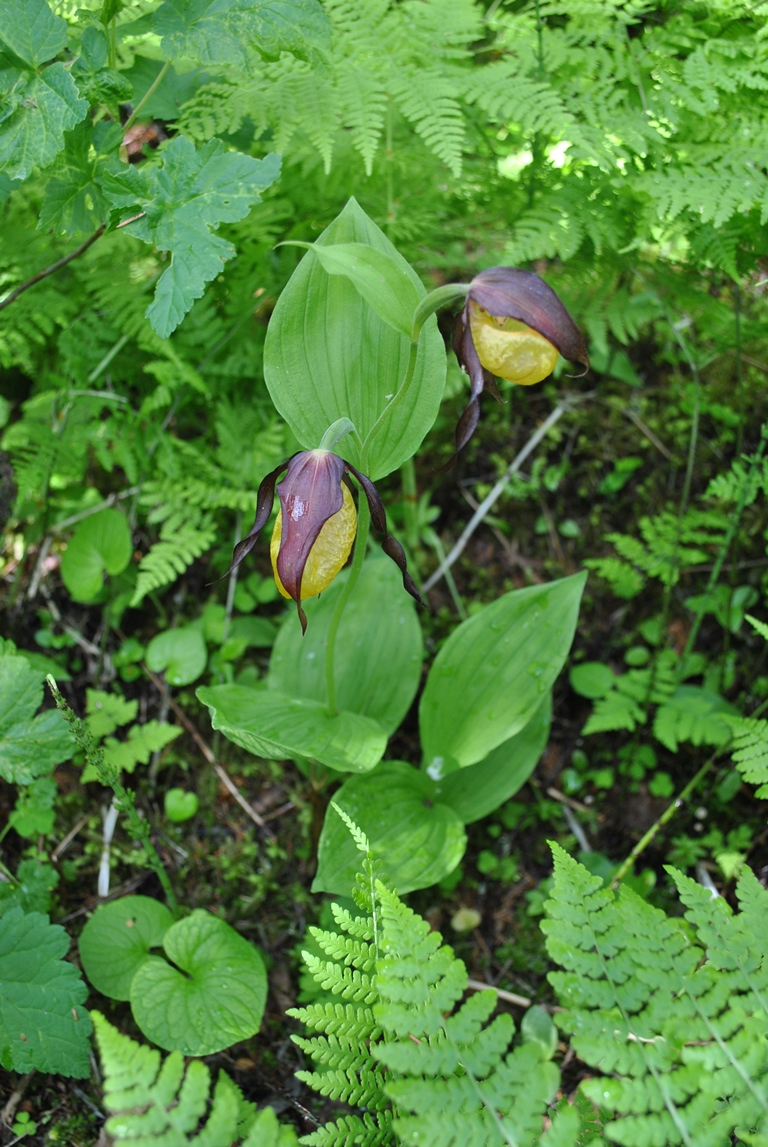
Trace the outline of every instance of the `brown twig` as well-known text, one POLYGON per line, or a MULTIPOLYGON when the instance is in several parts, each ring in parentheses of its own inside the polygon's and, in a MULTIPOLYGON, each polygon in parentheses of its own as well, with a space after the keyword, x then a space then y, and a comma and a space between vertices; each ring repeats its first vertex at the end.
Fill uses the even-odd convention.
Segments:
POLYGON ((6 308, 23 293, 38 282, 51 275, 84 253, 104 232, 107 224, 102 224, 96 231, 77 248, 48 267, 44 269, 16 288, 0 302, 0 311, 6 308))
MULTIPOLYGON (((217 760, 209 745, 202 737, 189 718, 173 698, 169 697, 170 707, 184 727, 193 739, 206 760, 213 768, 221 781, 246 814, 270 837, 274 839, 275 835, 262 818, 244 798, 237 787, 217 760)), ((141 664, 143 669, 161 695, 164 691, 163 683, 159 677, 145 665, 141 664)))

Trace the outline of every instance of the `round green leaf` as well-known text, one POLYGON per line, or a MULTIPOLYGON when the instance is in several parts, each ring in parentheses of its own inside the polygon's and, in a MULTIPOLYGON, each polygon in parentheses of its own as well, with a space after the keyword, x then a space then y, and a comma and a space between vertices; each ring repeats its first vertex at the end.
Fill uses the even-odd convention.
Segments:
MULTIPOLYGON (((466 835, 458 815, 448 806, 437 801, 435 785, 426 775, 404 762, 382 762, 372 774, 348 779, 334 796, 334 800, 369 838, 371 849, 384 863, 387 875, 401 894, 434 884, 450 873, 462 859, 466 845, 466 835)), ((346 826, 333 808, 328 807, 318 847, 318 871, 312 886, 314 892, 323 891, 348 896, 360 866, 360 854, 346 826)))
POLYGON ((561 669, 571 645, 586 574, 581 573, 565 579, 508 593, 459 626, 441 649, 430 671, 420 705, 420 724, 424 759, 434 780, 445 774, 441 762, 452 756, 463 767, 481 762, 492 750, 525 727, 539 707, 561 669))
POLYGON ((203 910, 196 910, 188 917, 172 925, 164 935, 163 947, 170 963, 158 956, 150 957, 138 970, 131 981, 130 998, 134 1017, 144 1036, 162 1048, 197 1056, 213 1054, 253 1035, 261 1025, 266 997, 267 980, 263 960, 258 951, 225 922, 203 910))
POLYGON ((174 921, 172 914, 163 904, 153 899, 141 896, 128 896, 99 907, 86 924, 79 941, 79 951, 83 968, 91 984, 105 996, 118 1000, 129 1000, 131 982, 136 972, 149 957, 151 949, 160 947, 163 937, 174 921))
MULTIPOLYGON (((305 256, 280 297, 269 324, 264 352, 265 377, 273 402, 303 447, 316 448, 330 425, 341 417, 350 418, 363 441, 405 378, 411 342, 379 316, 345 275, 328 275, 314 252, 305 256)), ((446 364, 444 345, 433 316, 422 329, 414 377, 407 395, 371 445, 366 472, 375 480, 389 473, 414 454, 436 418, 444 387, 446 364)), ((338 217, 317 240, 314 247, 336 244, 367 244, 389 256, 411 280, 419 299, 426 293, 414 271, 352 198, 338 217)), ((357 443, 350 434, 343 442, 344 457, 356 466, 364 468, 357 443)))
POLYGON ((132 541, 127 519, 119 510, 109 508, 84 519, 76 528, 61 559, 61 571, 65 586, 74 600, 85 602, 92 601, 102 591, 105 573, 115 577, 128 566, 132 555, 132 541))
POLYGON ((166 790, 164 801, 164 807, 165 813, 169 820, 176 823, 181 823, 195 816, 199 807, 199 801, 197 795, 193 792, 188 792, 176 787, 166 790))
POLYGON ((549 693, 528 723, 521 731, 497 747, 480 763, 451 772, 437 783, 437 798, 454 810, 464 824, 472 823, 491 813, 518 791, 533 772, 547 742, 551 723, 552 698, 549 693))
POLYGON ((322 703, 283 695, 275 691, 257 690, 238 685, 222 685, 197 689, 197 698, 210 709, 212 725, 236 744, 265 759, 309 758, 340 771, 367 772, 380 761, 386 746, 386 734, 379 724, 370 718, 356 713, 343 711, 332 717, 322 703))
POLYGON ((569 677, 570 684, 576 693, 586 698, 595 699, 605 696, 615 684, 616 678, 607 664, 599 662, 585 662, 575 666, 570 670, 569 677))
POLYGON ((184 686, 196 680, 205 670, 207 662, 207 649, 203 635, 199 629, 194 627, 180 627, 160 633, 149 643, 146 653, 146 664, 154 672, 164 671, 167 682, 174 686, 184 686))
MULTIPOLYGON (((400 572, 388 558, 365 561, 358 581, 344 609, 337 636, 335 678, 338 707, 373 718, 390 735, 398 728, 414 699, 420 680, 423 649, 421 630, 413 599, 404 591, 400 572)), ((304 637, 292 613, 287 615, 274 646, 267 683, 269 688, 295 697, 323 702, 327 700, 325 650, 329 628, 346 575, 340 575, 324 595, 306 603, 308 627, 304 637)))

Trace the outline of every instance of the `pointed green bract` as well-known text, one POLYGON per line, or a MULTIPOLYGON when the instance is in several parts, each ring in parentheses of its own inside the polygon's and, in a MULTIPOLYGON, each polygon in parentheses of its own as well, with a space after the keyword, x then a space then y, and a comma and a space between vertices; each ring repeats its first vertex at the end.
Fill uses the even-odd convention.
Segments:
POLYGON ((453 758, 462 767, 473 765, 528 724, 559 674, 571 645, 586 574, 581 573, 560 581, 510 592, 461 625, 444 644, 431 668, 420 706, 420 724, 424 761, 435 780, 444 775, 446 759, 453 758))
MULTIPOLYGON (((350 418, 363 442, 405 378, 411 345, 409 338, 393 329, 373 309, 344 275, 329 275, 320 264, 316 247, 337 244, 368 244, 386 255, 398 265, 421 299, 425 292, 417 276, 353 198, 315 243, 315 253, 305 256, 281 295, 269 325, 264 354, 265 377, 273 402, 304 448, 315 449, 329 426, 342 416, 350 418)), ((444 387, 446 364, 445 348, 434 318, 430 318, 422 329, 413 379, 407 394, 371 442, 366 460, 351 435, 344 440, 343 456, 375 480, 391 472, 416 452, 437 414, 444 387)))

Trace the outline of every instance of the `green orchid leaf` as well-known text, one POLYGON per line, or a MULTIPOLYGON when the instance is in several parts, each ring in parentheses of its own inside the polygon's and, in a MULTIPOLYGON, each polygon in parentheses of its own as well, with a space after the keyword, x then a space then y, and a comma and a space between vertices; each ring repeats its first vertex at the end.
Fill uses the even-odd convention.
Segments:
POLYGON ((266 998, 267 979, 263 960, 259 952, 224 921, 203 910, 194 910, 190 916, 173 924, 164 934, 162 944, 167 960, 159 956, 149 956, 138 968, 130 983, 130 999, 133 1016, 144 1035, 161 1048, 196 1056, 213 1054, 253 1035, 261 1026, 266 998))
POLYGON ((61 559, 61 573, 66 587, 73 599, 80 602, 89 602, 96 598, 103 588, 105 575, 115 576, 124 571, 130 562, 133 553, 130 529, 126 517, 119 510, 108 508, 80 521, 61 559))
POLYGON ((341 772, 368 772, 381 760, 386 746, 386 733, 378 723, 369 717, 346 711, 330 717, 325 706, 316 701, 288 696, 273 690, 256 690, 236 685, 221 685, 197 689, 197 698, 210 709, 212 725, 235 743, 262 758, 276 760, 308 757, 341 772))
POLYGON ((445 762, 451 757, 462 767, 477 764, 498 746, 523 729, 533 717, 561 670, 572 641, 586 576, 585 572, 556 582, 510 592, 459 626, 442 647, 430 671, 420 705, 420 723, 424 761, 432 777, 437 780, 447 773, 445 762))
POLYGON ((89 1051, 90 1018, 82 1006, 87 996, 87 988, 78 970, 64 958, 69 948, 69 938, 62 927, 50 923, 45 915, 35 912, 25 914, 21 907, 13 907, 3 915, 0 930, 0 1064, 5 1070, 26 1073, 33 1069, 82 1079, 90 1074, 89 1051))
POLYGON ((146 664, 154 672, 164 671, 169 684, 179 687, 192 683, 204 672, 207 662, 207 649, 203 635, 198 628, 191 626, 184 626, 162 632, 152 639, 146 650, 146 664))
MULTIPOLYGON (((413 599, 403 591, 401 574, 390 560, 365 561, 358 581, 345 607, 337 634, 335 679, 338 708, 372 718, 390 735, 398 728, 413 701, 420 681, 423 650, 421 631, 413 599)), ((287 615, 274 645, 267 682, 268 688, 290 696, 322 702, 327 700, 325 664, 325 650, 329 628, 346 575, 342 573, 322 596, 305 603, 309 623, 304 637, 292 613, 287 615)))
POLYGON ((144 896, 128 896, 99 907, 87 922, 79 939, 79 951, 83 969, 93 987, 107 997, 117 1000, 129 1000, 132 977, 150 955, 151 951, 160 947, 166 933, 175 921, 168 909, 158 901, 144 896))
POLYGON ((380 317, 395 330, 410 338, 416 309, 420 300, 420 294, 404 267, 384 252, 363 243, 318 245, 288 240, 284 245, 292 245, 306 248, 314 254, 328 274, 345 276, 380 317))
POLYGON ((488 815, 513 796, 531 776, 547 743, 551 722, 552 694, 548 694, 523 729, 490 752, 480 763, 453 771, 437 782, 437 799, 453 809, 464 824, 472 823, 488 815))
MULTIPOLYGON (((436 799, 436 787, 429 777, 405 762, 387 760, 367 776, 349 778, 334 795, 334 800, 369 839, 372 851, 384 862, 387 874, 400 893, 430 886, 447 876, 461 860, 466 846, 466 836, 460 819, 454 810, 436 799)), ((348 896, 360 864, 360 855, 346 825, 329 805, 318 845, 318 871, 312 886, 314 892, 322 891, 348 896)))
MULTIPOLYGON (((265 377, 273 402, 303 447, 316 448, 328 427, 343 416, 353 421, 361 441, 365 439, 405 378, 411 342, 381 318, 344 274, 329 275, 321 266, 318 248, 336 245, 368 245, 391 260, 412 285, 418 299, 426 293, 414 271, 352 198, 338 217, 314 243, 313 254, 305 257, 282 293, 270 321, 264 351, 265 377)), ((444 345, 433 316, 422 329, 412 384, 404 398, 370 444, 367 461, 361 457, 359 442, 350 436, 343 441, 343 456, 375 480, 393 471, 415 453, 435 419, 444 389, 446 358, 444 345)))

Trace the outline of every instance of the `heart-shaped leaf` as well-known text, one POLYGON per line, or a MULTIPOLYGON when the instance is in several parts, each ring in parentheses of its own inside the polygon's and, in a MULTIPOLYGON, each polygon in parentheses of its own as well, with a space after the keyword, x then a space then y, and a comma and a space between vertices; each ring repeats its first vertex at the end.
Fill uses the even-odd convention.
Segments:
POLYGON ((129 1000, 131 982, 137 970, 149 957, 151 949, 160 947, 165 934, 174 922, 172 914, 161 902, 142 896, 128 896, 99 907, 85 926, 79 940, 79 952, 84 971, 92 985, 105 996, 117 1000, 129 1000))
POLYGON ((193 792, 188 792, 176 787, 166 790, 164 801, 165 814, 172 822, 181 823, 190 819, 196 815, 199 807, 199 801, 197 795, 193 792))
POLYGON ((61 559, 61 573, 66 587, 75 601, 91 602, 103 589, 105 573, 115 577, 128 566, 132 555, 132 544, 130 531, 126 517, 116 509, 108 508, 85 519, 78 524, 61 559))
POLYGON ((181 687, 194 681, 204 672, 207 662, 207 649, 203 635, 197 627, 187 626, 164 631, 156 635, 149 644, 146 651, 146 664, 154 672, 164 671, 167 682, 174 686, 181 687))
POLYGON ((195 910, 190 916, 173 924, 164 935, 163 947, 170 963, 158 956, 150 956, 139 968, 131 980, 130 997, 134 1018, 145 1036, 160 1047, 197 1056, 213 1054, 253 1035, 261 1025, 266 997, 267 978, 260 952, 223 921, 204 910, 195 910))

